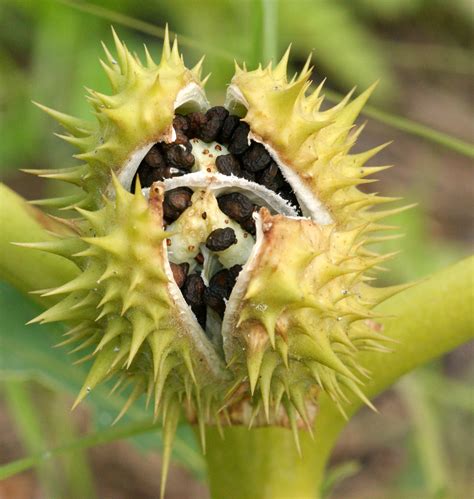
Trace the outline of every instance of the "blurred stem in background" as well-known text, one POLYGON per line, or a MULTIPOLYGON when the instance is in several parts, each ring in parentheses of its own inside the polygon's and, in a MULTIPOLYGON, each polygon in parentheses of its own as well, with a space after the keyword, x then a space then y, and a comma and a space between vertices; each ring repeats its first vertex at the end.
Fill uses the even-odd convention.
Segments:
MULTIPOLYGON (((43 452, 48 446, 37 415, 37 411, 31 399, 29 392, 29 383, 21 380, 16 380, 12 379, 4 383, 4 390, 5 398, 9 411, 11 417, 15 425, 17 433, 24 449, 29 456, 43 452)), ((57 481, 55 479, 54 472, 55 462, 51 460, 44 460, 37 465, 36 470, 41 489, 46 496, 51 497, 58 497, 59 493, 57 481)))
MULTIPOLYGON (((42 466, 44 462, 49 460, 53 457, 60 456, 73 452, 79 452, 95 446, 126 439, 138 435, 152 435, 161 429, 161 424, 155 423, 148 420, 123 425, 96 432, 76 439, 68 440, 57 447, 42 447, 42 452, 33 453, 28 457, 14 461, 5 465, 0 465, 0 480, 2 480, 33 467, 38 467, 42 466)), ((91 497, 86 495, 78 497, 91 497)))
POLYGON ((474 68, 471 51, 460 47, 452 46, 445 46, 438 44, 414 43, 404 42, 391 40, 389 41, 380 41, 380 43, 393 57, 396 65, 413 69, 418 68, 422 59, 423 67, 432 71, 444 72, 470 76, 474 75, 474 68))
POLYGON ((442 434, 437 415, 428 396, 423 378, 414 373, 401 380, 396 386, 407 409, 412 425, 412 430, 419 461, 423 471, 425 484, 430 497, 442 499, 452 497, 448 491, 447 465, 442 440, 442 434))
POLYGON ((257 67, 259 63, 266 64, 270 61, 276 62, 278 53, 278 1, 272 0, 253 0, 252 19, 252 49, 247 62, 249 69, 257 67))
POLYGON ((35 470, 44 496, 50 498, 72 497, 94 499, 96 495, 94 489, 92 474, 86 456, 80 448, 57 459, 48 450, 61 442, 75 440, 77 433, 75 420, 69 414, 68 407, 70 400, 64 394, 48 390, 34 382, 20 379, 10 378, 3 383, 5 398, 8 410, 16 428, 18 436, 24 449, 28 455, 38 455, 43 457, 36 462, 35 470))

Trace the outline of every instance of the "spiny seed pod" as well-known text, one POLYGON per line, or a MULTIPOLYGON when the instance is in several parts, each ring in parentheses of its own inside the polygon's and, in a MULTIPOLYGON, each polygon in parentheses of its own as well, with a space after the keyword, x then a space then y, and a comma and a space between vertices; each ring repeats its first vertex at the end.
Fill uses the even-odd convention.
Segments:
POLYGON ((205 425, 239 424, 291 426, 298 446, 298 429, 312 429, 320 391, 325 391, 343 412, 349 391, 366 401, 360 386, 370 373, 356 362, 358 350, 387 350, 372 308, 400 289, 396 287, 380 289, 370 286, 373 271, 391 255, 378 255, 367 247, 384 237, 374 233, 390 229, 379 220, 401 209, 373 211, 373 207, 393 200, 358 190, 368 176, 388 167, 364 166, 382 147, 355 154, 349 153, 361 129, 354 129, 354 121, 373 89, 321 112, 321 87, 310 92, 310 62, 289 82, 286 75, 289 51, 277 65, 250 71, 238 67, 228 89, 225 107, 208 108, 200 64, 188 71, 175 43, 171 49, 167 35, 159 65, 147 53, 145 65, 127 50, 114 33, 117 60, 105 49, 108 62, 101 62, 114 90, 111 96, 89 91, 96 122, 91 123, 40 106, 62 124, 69 134, 60 137, 78 148, 79 166, 34 174, 73 183, 81 189, 79 196, 40 201, 36 204, 74 210, 81 218, 66 222, 75 229, 70 237, 29 246, 69 257, 81 270, 78 277, 58 288, 44 291, 45 296, 56 295, 62 299, 34 320, 43 323, 62 321, 71 326, 65 344, 77 343, 94 362, 76 404, 100 383, 113 377, 118 385, 131 382, 133 389, 121 415, 143 392, 165 424, 165 471, 173 433, 182 407, 188 419, 199 424, 204 444, 205 425))

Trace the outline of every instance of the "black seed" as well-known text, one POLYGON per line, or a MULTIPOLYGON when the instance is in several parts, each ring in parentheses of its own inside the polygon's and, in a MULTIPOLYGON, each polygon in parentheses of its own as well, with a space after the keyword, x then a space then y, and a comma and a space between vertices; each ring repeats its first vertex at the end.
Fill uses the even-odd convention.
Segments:
POLYGON ((170 167, 174 167, 179 169, 190 170, 194 164, 195 159, 192 153, 190 152, 191 148, 191 144, 189 142, 186 144, 168 144, 163 146, 163 150, 166 161, 170 167))
POLYGON ((188 124, 189 126, 186 135, 190 138, 200 138, 202 126, 206 123, 206 118, 204 114, 200 112, 195 112, 187 115, 188 124))
POLYGON ((173 275, 175 282, 180 289, 183 285, 186 279, 187 274, 189 270, 189 264, 187 263, 176 264, 171 262, 170 265, 173 275))
POLYGON ((204 282, 202 278, 199 274, 195 273, 187 276, 182 287, 182 293, 185 300, 193 309, 195 308, 197 309, 204 304, 203 295, 204 297, 205 286, 204 282))
POLYGON ((156 174, 157 170, 150 167, 143 161, 139 166, 137 172, 132 181, 131 192, 135 192, 136 181, 137 175, 139 178, 141 187, 149 187, 155 180, 153 179, 156 174))
POLYGON ((220 228, 216 229, 210 233, 206 240, 206 246, 209 250, 219 252, 217 251, 222 251, 228 248, 232 245, 237 243, 237 239, 234 230, 228 227, 226 228, 220 228))
POLYGON ((256 235, 256 222, 252 215, 253 215, 253 213, 257 212, 262 208, 258 205, 253 205, 253 209, 252 214, 251 216, 244 220, 240 223, 241 226, 244 230, 252 235, 256 235))
POLYGON ((250 129, 249 125, 244 122, 240 122, 233 133, 231 139, 230 143, 228 147, 229 152, 236 154, 241 154, 245 152, 249 147, 248 140, 248 136, 250 129))
POLYGON ((207 305, 218 313, 222 319, 225 309, 225 302, 224 300, 229 298, 238 275, 242 269, 242 265, 235 265, 229 269, 223 269, 219 271, 210 279, 209 286, 204 293, 204 300, 207 305))
POLYGON ((241 168, 239 162, 235 156, 231 154, 221 155, 216 158, 216 164, 217 170, 221 173, 225 175, 231 175, 240 176, 242 172, 241 173, 241 168))
POLYGON ((202 253, 198 253, 194 259, 199 265, 203 265, 204 261, 204 257, 202 253))
POLYGON ((240 118, 235 115, 229 115, 224 121, 219 137, 219 142, 226 144, 231 140, 232 135, 240 122, 240 118))
POLYGON ((277 164, 273 160, 268 167, 263 170, 258 178, 258 182, 262 185, 271 190, 276 191, 280 188, 285 184, 285 180, 277 164))
POLYGON ((158 168, 166 166, 164 158, 162 153, 158 144, 155 144, 147 153, 144 158, 144 162, 148 165, 153 168, 158 168))
POLYGON ((256 182, 256 174, 245 170, 242 170, 241 177, 251 182, 256 182))
MULTIPOLYGON (((173 126, 175 130, 176 134, 176 138, 173 144, 180 144, 186 147, 187 152, 191 152, 192 148, 189 137, 186 135, 189 133, 190 127, 187 117, 182 115, 177 114, 173 121, 173 126)), ((166 147, 166 145, 163 146, 166 147)))
POLYGON ((187 136, 190 130, 190 126, 187 117, 183 115, 177 114, 176 114, 173 121, 173 126, 175 130, 177 135, 183 134, 183 135, 187 136))
POLYGON ((159 169, 157 169, 157 180, 162 180, 179 176, 181 176, 187 173, 186 171, 174 167, 170 167, 169 166, 159 169))
POLYGON ((285 184, 284 186, 277 191, 278 194, 292 205, 296 210, 298 215, 301 216, 302 212, 298 201, 290 185, 289 184, 285 184))
POLYGON ((198 322, 202 328, 206 333, 206 324, 207 312, 207 308, 205 304, 202 305, 198 307, 192 307, 192 309, 196 317, 198 322))
POLYGON ((206 288, 204 282, 198 273, 188 275, 183 285, 181 290, 186 302, 189 304, 197 319, 202 328, 205 329, 206 325, 206 306, 204 302, 204 293, 206 288))
POLYGON ((166 192, 165 195, 163 205, 163 215, 167 222, 171 222, 177 220, 182 213, 192 204, 191 199, 193 192, 191 189, 184 187, 179 187, 166 192))
POLYGON ((225 108, 221 106, 216 106, 211 108, 207 111, 205 116, 206 120, 201 126, 200 133, 200 137, 203 141, 208 143, 217 140, 218 135, 222 128, 225 120, 229 114, 225 108))
POLYGON ((183 145, 185 148, 186 152, 190 153, 192 150, 192 145, 189 138, 183 133, 180 131, 177 132, 176 138, 173 144, 183 145))
POLYGON ((233 272, 229 269, 223 269, 215 273, 210 280, 209 284, 209 288, 220 288, 222 291, 222 296, 226 298, 230 296, 231 291, 235 284, 236 277, 233 272))
POLYGON ((242 265, 236 264, 229 269, 234 279, 234 283, 235 281, 242 270, 243 269, 242 265))
POLYGON ((262 170, 269 164, 271 160, 270 156, 263 145, 259 143, 252 143, 249 149, 246 150, 242 157, 243 168, 248 171, 253 172, 257 172, 262 170))
POLYGON ((240 223, 242 221, 250 217, 254 209, 254 206, 250 200, 244 195, 238 192, 232 192, 234 193, 225 194, 219 197, 217 200, 220 210, 228 216, 240 223))
POLYGON ((242 229, 249 233, 249 234, 254 235, 256 234, 256 225, 255 221, 251 215, 250 217, 240 222, 240 227, 241 225, 242 229))
POLYGON ((131 188, 131 192, 134 192, 135 188, 136 178, 137 175, 140 179, 141 187, 150 187, 153 183, 157 181, 162 181, 171 178, 184 175, 186 172, 177 168, 168 166, 157 168, 153 168, 149 167, 146 163, 142 162, 137 170, 137 174, 133 179, 131 188))
MULTIPOLYGON (((150 187, 152 183, 157 181, 161 181, 165 179, 183 175, 187 173, 174 167, 168 167, 168 166, 157 168, 152 168, 144 162, 142 162, 137 170, 137 174, 140 179, 141 187, 150 187)), ((135 176, 132 182, 131 193, 135 191, 136 176, 135 176)))
POLYGON ((226 292, 224 289, 217 286, 218 287, 209 287, 205 290, 203 299, 204 299, 205 304, 211 308, 218 313, 221 318, 224 316, 225 308, 225 303, 224 299, 226 292))

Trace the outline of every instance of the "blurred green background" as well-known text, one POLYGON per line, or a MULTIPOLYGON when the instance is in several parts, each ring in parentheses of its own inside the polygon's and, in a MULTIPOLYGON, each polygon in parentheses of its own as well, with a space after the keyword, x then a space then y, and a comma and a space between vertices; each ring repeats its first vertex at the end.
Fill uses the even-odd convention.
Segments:
MULTIPOLYGON (((212 104, 223 104, 225 89, 233 73, 233 60, 246 61, 250 68, 276 48, 279 55, 292 43, 291 70, 297 70, 312 51, 315 84, 328 77, 326 88, 343 94, 355 86, 360 90, 381 79, 371 105, 467 141, 473 140, 471 47, 474 18, 471 0, 232 0, 107 0, 88 2, 64 0, 0 0, 0 168, 2 180, 28 199, 37 199, 66 188, 22 174, 18 169, 58 167, 73 164, 70 148, 52 135, 59 127, 31 104, 31 99, 75 115, 88 116, 84 85, 107 93, 107 84, 97 59, 102 56, 101 40, 111 45, 111 24, 131 49, 143 54, 143 42, 158 56, 165 23, 178 35, 188 67, 206 53, 205 69, 213 74, 206 88, 212 104)), ((71 415, 68 408, 83 379, 84 366, 72 366, 72 357, 51 346, 59 341, 60 328, 22 325, 36 314, 35 305, 4 282, 0 290, 1 337, 0 350, 0 465, 25 456, 36 456, 34 471, 25 471, 0 482, 0 497, 91 498, 152 498, 159 491, 160 432, 150 424, 149 432, 136 436, 134 424, 150 417, 138 404, 114 430, 109 428, 124 395, 106 396, 106 389, 98 390, 80 410, 71 415), (105 441, 130 436, 126 442, 115 442, 85 451, 81 434, 101 432, 105 441), (73 449, 58 455, 47 451, 68 442, 77 442, 73 449)), ((381 416, 363 410, 347 427, 333 456, 325 491, 331 498, 464 498, 474 493, 472 436, 474 397, 469 385, 474 375, 474 346, 467 345, 409 376, 377 400, 381 416)), ((392 220, 401 227, 405 237, 386 245, 402 251, 383 280, 390 283, 418 279, 470 253, 472 244, 474 186, 469 158, 370 118, 357 147, 360 151, 391 140, 396 141, 376 158, 377 164, 396 164, 382 175, 376 190, 418 203, 417 207, 392 220)), ((167 497, 207 498, 203 461, 191 430, 184 425, 179 431, 167 497)))

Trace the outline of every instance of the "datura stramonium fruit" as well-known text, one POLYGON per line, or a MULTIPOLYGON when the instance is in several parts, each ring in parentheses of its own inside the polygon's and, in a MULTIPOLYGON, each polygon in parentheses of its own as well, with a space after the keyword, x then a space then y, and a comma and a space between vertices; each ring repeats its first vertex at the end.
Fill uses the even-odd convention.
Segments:
POLYGON ((79 166, 33 173, 75 184, 81 192, 72 197, 40 201, 42 205, 73 210, 80 216, 65 222, 75 231, 54 241, 29 245, 70 258, 81 271, 75 279, 55 289, 44 290, 44 296, 58 295, 58 302, 34 320, 43 323, 62 321, 71 326, 64 344, 79 343, 75 350, 85 350, 93 363, 76 404, 100 383, 114 377, 117 386, 128 386, 131 394, 121 414, 142 394, 153 405, 155 417, 163 417, 167 434, 172 434, 181 412, 204 433, 206 425, 276 425, 292 427, 297 441, 298 430, 311 430, 316 415, 319 395, 324 390, 343 413, 350 391, 370 405, 360 387, 370 373, 356 362, 358 350, 386 350, 373 308, 400 288, 372 288, 373 273, 390 255, 380 255, 367 248, 381 239, 380 232, 391 228, 379 221, 396 210, 372 209, 394 199, 361 192, 357 186, 371 182, 367 177, 388 167, 364 165, 381 147, 355 154, 350 152, 362 127, 354 129, 354 122, 373 89, 350 101, 350 95, 334 107, 321 111, 321 86, 310 91, 310 59, 297 76, 287 80, 288 51, 277 65, 249 71, 236 65, 224 106, 210 107, 205 95, 200 63, 187 70, 175 42, 171 48, 167 35, 159 64, 146 52, 145 65, 115 36, 116 58, 105 48, 107 62, 101 62, 113 89, 112 96, 88 90, 96 121, 92 123, 40 106, 68 131, 62 138, 79 149, 79 166))

